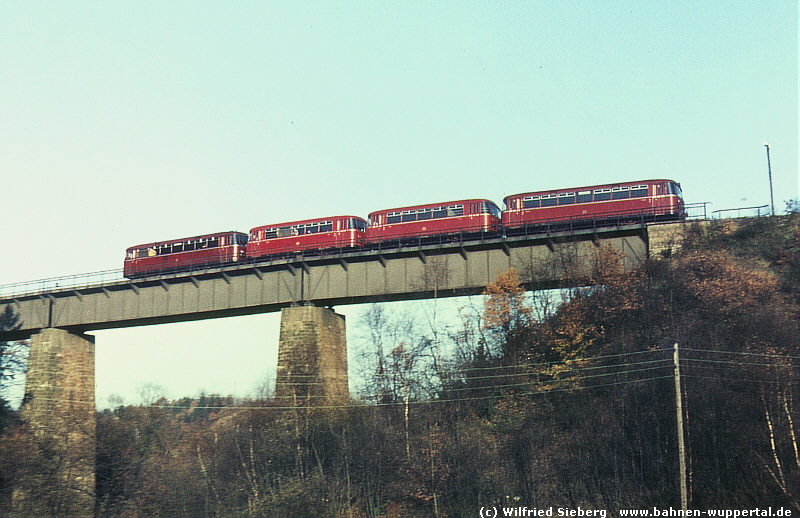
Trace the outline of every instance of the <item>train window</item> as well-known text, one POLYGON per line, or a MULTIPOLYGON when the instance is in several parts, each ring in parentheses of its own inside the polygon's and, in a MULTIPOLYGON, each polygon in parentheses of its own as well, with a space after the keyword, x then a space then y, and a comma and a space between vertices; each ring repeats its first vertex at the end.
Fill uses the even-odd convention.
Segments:
POLYGON ((611 199, 611 189, 607 188, 602 189, 596 189, 594 192, 594 201, 606 201, 611 199))
POLYGON ((627 186, 623 186, 619 187, 614 187, 612 190, 612 199, 616 200, 619 199, 625 199, 629 197, 629 191, 627 186))
POLYGON ((363 221, 359 220, 360 219, 351 218, 349 221, 349 227, 347 228, 360 230, 362 231, 365 230, 366 226, 363 221))
POLYGON ((669 185, 670 193, 678 196, 682 196, 682 190, 679 184, 678 184, 674 182, 670 182, 669 185))
POLYGON ((319 228, 320 232, 329 232, 333 229, 331 221, 327 221, 325 222, 321 222, 319 228))
POLYGON ((189 241, 189 242, 184 243, 184 250, 187 251, 191 251, 195 249, 195 245, 194 242, 189 241))
POLYGON ((387 223, 391 224, 393 223, 397 223, 401 222, 401 217, 399 213, 390 213, 387 217, 387 223))
POLYGON ((576 202, 579 203, 585 203, 590 202, 593 200, 592 193, 591 191, 581 191, 577 193, 576 198, 576 202))
POLYGON ((463 205, 456 205, 448 207, 448 215, 451 216, 462 216, 464 212, 464 210, 463 205))
POLYGON ((291 227, 282 227, 277 229, 277 237, 288 237, 292 235, 292 231, 291 227))
POLYGON ((173 253, 182 252, 183 250, 183 243, 174 243, 172 246, 172 251, 173 253))
POLYGON ((560 193, 558 196, 558 205, 566 205, 575 203, 575 193, 560 193))
POLYGON ((402 222, 408 222, 415 221, 416 219, 416 215, 411 211, 403 211, 401 218, 402 222))
POLYGON ((540 206, 540 203, 539 196, 528 196, 530 197, 525 197, 523 200, 523 207, 526 208, 535 208, 540 206))
POLYGON ((219 245, 219 240, 217 237, 213 237, 209 239, 209 247, 218 247, 219 245))
POLYGON ((445 207, 437 207, 433 209, 433 218, 442 218, 447 217, 447 208, 445 207))
POLYGON ((418 210, 417 215, 417 219, 420 220, 428 220, 432 218, 432 211, 429 207, 428 209, 422 209, 418 210))
POLYGON ((480 208, 482 213, 487 213, 499 218, 501 215, 500 209, 493 203, 489 202, 481 202, 480 208))
POLYGON ((630 186, 630 197, 646 197, 648 194, 648 189, 647 185, 640 185, 636 186, 630 186))
POLYGON ((148 255, 148 249, 146 248, 141 248, 136 252, 136 256, 140 258, 149 256, 148 255))
POLYGON ((549 195, 545 195, 541 196, 541 206, 543 207, 556 206, 558 203, 557 194, 551 194, 549 195))

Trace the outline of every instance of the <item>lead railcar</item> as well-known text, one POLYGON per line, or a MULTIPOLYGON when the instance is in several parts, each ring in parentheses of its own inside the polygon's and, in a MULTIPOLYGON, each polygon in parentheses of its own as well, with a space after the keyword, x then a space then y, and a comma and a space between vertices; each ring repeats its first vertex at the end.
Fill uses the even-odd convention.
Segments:
POLYGON ((682 219, 686 216, 680 183, 666 179, 656 179, 581 187, 514 194, 503 198, 506 208, 503 212, 502 221, 506 233, 511 235, 523 232, 537 232, 544 228, 589 223, 597 225, 682 219))

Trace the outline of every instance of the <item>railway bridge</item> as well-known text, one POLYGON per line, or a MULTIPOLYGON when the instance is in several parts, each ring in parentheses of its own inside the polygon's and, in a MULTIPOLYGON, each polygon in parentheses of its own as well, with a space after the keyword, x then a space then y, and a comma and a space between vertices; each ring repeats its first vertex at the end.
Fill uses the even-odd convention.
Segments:
MULTIPOLYGON (((278 311, 282 311, 276 397, 290 397, 293 404, 311 406, 313 402, 344 402, 348 399, 345 319, 330 308, 338 305, 479 294, 499 274, 511 268, 517 269, 528 290, 559 287, 584 282, 592 273, 598 251, 607 246, 620 252, 625 271, 638 267, 681 223, 665 225, 628 224, 596 228, 560 228, 548 233, 464 242, 447 242, 400 246, 395 248, 295 257, 135 279, 120 279, 83 285, 57 286, 0 295, 0 311, 10 311, 20 319, 18 328, 0 334, 0 341, 31 339, 25 398, 21 412, 36 436, 57 442, 64 456, 72 459, 60 490, 71 496, 71 514, 90 514, 93 508, 95 443, 94 340, 89 331, 278 311)), ((21 511, 35 496, 19 489, 13 498, 21 511)))

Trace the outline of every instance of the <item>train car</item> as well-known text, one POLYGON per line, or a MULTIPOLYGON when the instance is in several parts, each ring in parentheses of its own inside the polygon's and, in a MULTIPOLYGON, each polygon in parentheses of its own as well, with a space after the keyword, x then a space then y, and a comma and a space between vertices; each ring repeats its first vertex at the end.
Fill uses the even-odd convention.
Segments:
POLYGON ((522 230, 554 224, 564 224, 568 222, 596 222, 600 224, 611 222, 668 220, 685 218, 685 211, 680 184, 672 180, 664 179, 657 179, 573 188, 533 192, 510 195, 503 199, 506 207, 502 215, 502 222, 507 234, 513 234, 522 230))
POLYGON ((500 210, 491 200, 481 199, 464 200, 421 205, 377 211, 369 214, 369 224, 366 231, 366 241, 368 245, 387 241, 422 240, 429 238, 445 236, 459 236, 466 239, 488 234, 500 234, 501 214, 500 210))
POLYGON ((366 222, 364 219, 354 216, 337 216, 320 219, 312 219, 255 227, 250 230, 250 237, 247 247, 247 254, 249 258, 253 258, 291 253, 360 247, 364 246, 366 222))
POLYGON ((123 271, 125 277, 132 278, 174 271, 182 271, 220 265, 244 260, 246 252, 247 234, 233 231, 229 231, 166 241, 156 242, 134 246, 127 249, 123 271))

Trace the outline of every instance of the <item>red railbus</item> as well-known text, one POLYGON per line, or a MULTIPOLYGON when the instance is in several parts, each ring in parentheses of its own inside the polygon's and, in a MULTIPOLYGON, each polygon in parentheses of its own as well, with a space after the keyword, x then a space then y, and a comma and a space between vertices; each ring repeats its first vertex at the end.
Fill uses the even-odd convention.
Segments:
POLYGON ((564 189, 515 194, 503 198, 506 208, 503 212, 502 222, 507 233, 513 234, 515 230, 568 222, 593 221, 600 223, 611 222, 668 220, 685 218, 685 211, 680 184, 672 180, 664 179, 656 179, 564 189))
POLYGON ((241 261, 245 259, 247 241, 247 234, 233 231, 217 233, 165 241, 143 244, 127 248, 123 271, 125 277, 131 278, 144 276, 151 274, 196 269, 241 261))
POLYGON ((254 258, 289 253, 317 250, 342 249, 360 247, 364 245, 366 223, 364 219, 354 216, 335 216, 335 217, 311 219, 256 227, 250 230, 250 237, 247 247, 247 257, 254 258))
POLYGON ((369 214, 369 225, 366 231, 366 243, 371 244, 394 240, 421 239, 446 235, 460 236, 471 238, 479 235, 500 233, 501 211, 491 200, 481 199, 470 199, 449 202, 421 205, 377 211, 369 214))

